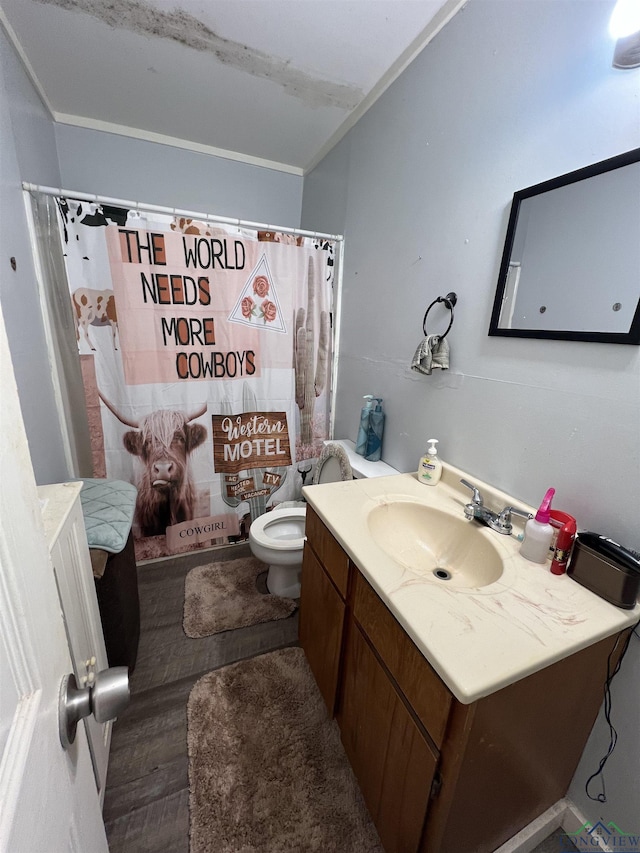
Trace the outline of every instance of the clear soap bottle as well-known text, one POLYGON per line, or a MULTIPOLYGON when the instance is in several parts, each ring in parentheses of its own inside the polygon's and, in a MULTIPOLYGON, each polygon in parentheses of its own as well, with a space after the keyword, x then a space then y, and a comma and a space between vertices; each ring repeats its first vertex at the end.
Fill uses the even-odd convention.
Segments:
POLYGON ((436 446, 438 439, 428 439, 429 447, 425 455, 421 458, 418 471, 418 479, 420 483, 431 485, 436 485, 440 480, 442 473, 442 463, 438 456, 436 446))

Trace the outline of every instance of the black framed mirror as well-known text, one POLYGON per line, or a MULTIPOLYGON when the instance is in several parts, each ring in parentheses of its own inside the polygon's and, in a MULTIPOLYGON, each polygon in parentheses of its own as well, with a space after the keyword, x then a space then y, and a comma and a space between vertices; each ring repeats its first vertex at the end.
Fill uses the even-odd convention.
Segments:
POLYGON ((491 336, 640 344, 640 151, 634 150, 514 193, 489 330, 491 336))

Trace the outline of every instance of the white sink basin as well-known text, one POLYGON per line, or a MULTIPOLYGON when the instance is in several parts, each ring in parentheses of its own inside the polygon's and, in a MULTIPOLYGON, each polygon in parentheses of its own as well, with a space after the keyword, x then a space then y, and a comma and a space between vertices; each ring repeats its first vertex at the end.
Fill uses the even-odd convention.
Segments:
POLYGON ((484 587, 499 580, 503 572, 503 560, 497 549, 481 532, 477 524, 409 499, 392 499, 376 506, 369 513, 367 519, 369 532, 376 545, 401 567, 424 579, 454 589, 459 588, 470 589, 484 587))

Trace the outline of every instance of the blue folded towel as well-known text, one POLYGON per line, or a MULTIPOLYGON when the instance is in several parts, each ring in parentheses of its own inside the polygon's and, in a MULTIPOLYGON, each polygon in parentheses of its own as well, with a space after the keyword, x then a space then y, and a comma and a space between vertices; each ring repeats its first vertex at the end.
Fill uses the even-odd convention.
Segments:
POLYGON ((132 525, 137 494, 137 488, 126 481, 103 479, 80 479, 83 484, 80 497, 89 547, 103 550, 112 553, 119 553, 125 547, 132 525))

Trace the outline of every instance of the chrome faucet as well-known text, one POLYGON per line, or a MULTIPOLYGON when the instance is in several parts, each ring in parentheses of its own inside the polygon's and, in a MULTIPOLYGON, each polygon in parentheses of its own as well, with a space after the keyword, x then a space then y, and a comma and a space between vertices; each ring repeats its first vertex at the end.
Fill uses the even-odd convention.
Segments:
POLYGON ((512 533, 511 515, 514 514, 530 520, 533 517, 531 513, 512 506, 506 506, 498 514, 485 507, 482 495, 477 487, 464 479, 459 480, 466 487, 472 490, 473 494, 471 502, 465 505, 464 509, 465 517, 470 520, 476 519, 500 534, 508 535, 512 533))

